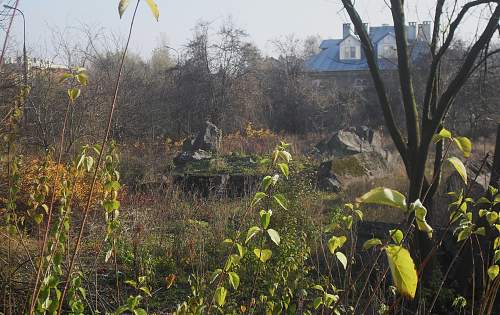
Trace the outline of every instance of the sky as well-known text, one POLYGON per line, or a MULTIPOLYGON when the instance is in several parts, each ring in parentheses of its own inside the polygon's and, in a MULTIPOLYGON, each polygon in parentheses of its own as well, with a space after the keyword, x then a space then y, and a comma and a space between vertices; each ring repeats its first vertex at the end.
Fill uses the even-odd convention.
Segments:
MULTIPOLYGON (((200 20, 212 22, 215 27, 230 16, 236 25, 246 30, 252 42, 258 46, 265 54, 274 54, 270 41, 292 33, 301 39, 311 35, 318 35, 323 39, 341 37, 342 23, 348 22, 347 14, 343 11, 339 0, 156 0, 160 11, 159 23, 154 19, 145 3, 141 3, 132 38, 131 51, 147 58, 155 47, 166 41, 170 46, 180 50, 192 36, 193 27, 200 20)), ((54 31, 64 34, 70 40, 82 40, 78 37, 83 26, 109 34, 117 34, 120 39, 125 37, 132 14, 134 0, 130 0, 131 5, 121 20, 118 15, 117 8, 118 0, 20 0, 19 8, 24 12, 26 18, 28 50, 43 55, 54 54, 54 31)), ((355 2, 363 19, 371 25, 391 24, 391 17, 384 0, 359 0, 355 2)), ((432 20, 432 7, 436 0, 406 0, 407 21, 417 21, 432 20)), ((22 20, 18 18, 13 26, 14 43, 20 44, 22 40, 22 20)), ((463 33, 467 37, 474 33, 478 13, 467 20, 463 33)), ((0 0, 0 4, 11 3, 14 0, 0 0)), ((0 33, 0 38, 3 42, 4 33, 0 33)))

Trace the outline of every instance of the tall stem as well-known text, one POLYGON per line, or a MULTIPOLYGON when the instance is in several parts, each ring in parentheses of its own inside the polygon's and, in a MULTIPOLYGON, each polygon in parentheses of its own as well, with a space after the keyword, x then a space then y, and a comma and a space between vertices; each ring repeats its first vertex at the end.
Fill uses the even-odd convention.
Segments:
POLYGON ((134 23, 139 4, 141 0, 138 0, 136 4, 130 25, 127 41, 122 55, 114 89, 114 93, 111 106, 108 117, 108 121, 106 131, 102 142, 93 177, 89 193, 88 194, 86 204, 84 211, 84 216, 80 226, 78 237, 76 241, 74 252, 71 258, 64 286, 61 297, 57 314, 60 315, 62 311, 62 308, 66 294, 68 289, 71 276, 81 243, 82 238, 94 190, 98 175, 99 167, 103 157, 111 128, 114 110, 115 110, 124 64, 132 33, 134 23))
MULTIPOLYGON (((32 315, 35 310, 36 301, 38 297, 40 290, 41 286, 38 286, 40 279, 43 267, 44 259, 43 259, 47 246, 49 233, 52 221, 52 216, 53 208, 55 200, 56 193, 55 191, 57 182, 59 181, 62 175, 56 176, 53 181, 52 186, 52 194, 49 206, 47 221, 44 237, 42 243, 42 247, 40 251, 39 264, 37 269, 37 273, 34 285, 32 297, 31 296, 30 310, 29 314, 32 315)), ((65 134, 67 123, 69 110, 72 103, 73 102, 69 101, 66 108, 65 115, 60 137, 59 146, 60 146, 57 161, 57 165, 61 164, 64 147, 65 134)))

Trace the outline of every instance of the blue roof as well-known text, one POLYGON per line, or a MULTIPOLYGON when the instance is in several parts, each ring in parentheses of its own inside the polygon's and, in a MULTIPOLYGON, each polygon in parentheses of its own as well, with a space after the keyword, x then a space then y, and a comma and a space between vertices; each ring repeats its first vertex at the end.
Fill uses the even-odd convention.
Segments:
MULTIPOLYGON (((327 72, 350 71, 362 71, 370 69, 369 68, 363 53, 360 60, 340 60, 339 51, 339 44, 344 39, 326 39, 320 45, 321 52, 311 57, 305 61, 305 70, 311 72, 327 72)), ((370 37, 375 48, 379 41, 389 34, 394 36, 394 30, 393 26, 381 26, 379 27, 370 27, 370 37)), ((412 60, 415 62, 425 54, 428 50, 428 45, 426 42, 414 41, 411 48, 412 60)), ((397 61, 386 59, 377 59, 380 70, 397 70, 397 61)))

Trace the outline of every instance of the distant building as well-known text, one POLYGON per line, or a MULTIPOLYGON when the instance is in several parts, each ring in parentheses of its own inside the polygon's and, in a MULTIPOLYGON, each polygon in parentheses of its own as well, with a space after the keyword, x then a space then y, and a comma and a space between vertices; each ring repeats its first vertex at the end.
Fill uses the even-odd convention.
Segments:
MULTIPOLYGON (((52 62, 52 61, 40 58, 34 58, 28 57, 28 73, 31 74, 34 72, 48 71, 54 73, 63 73, 69 71, 70 69, 69 67, 52 62)), ((7 67, 16 71, 23 72, 23 56, 19 56, 15 58, 11 57, 6 58, 5 63, 7 67)))
MULTIPOLYGON (((339 86, 361 87, 365 87, 371 83, 367 61, 361 46, 361 42, 349 23, 343 23, 343 35, 341 39, 328 39, 323 41, 320 45, 320 52, 306 60, 305 65, 305 69, 312 77, 317 79, 319 84, 324 79, 333 79, 339 86)), ((369 27, 368 24, 364 24, 367 31, 372 42, 380 70, 383 72, 395 72, 397 69, 397 51, 394 27, 385 24, 381 26, 369 27)), ((416 63, 426 55, 428 51, 428 47, 431 36, 431 22, 426 21, 421 24, 415 22, 411 22, 406 27, 406 31, 411 57, 412 63, 416 63)))

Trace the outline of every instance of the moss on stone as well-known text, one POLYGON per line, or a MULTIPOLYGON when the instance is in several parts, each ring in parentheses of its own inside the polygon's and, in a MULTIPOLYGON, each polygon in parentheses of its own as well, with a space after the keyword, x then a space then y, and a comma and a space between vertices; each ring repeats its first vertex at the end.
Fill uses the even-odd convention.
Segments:
POLYGON ((362 162, 355 156, 350 156, 339 159, 335 159, 332 163, 332 172, 338 176, 348 176, 357 177, 367 175, 367 171, 365 167, 362 162))

